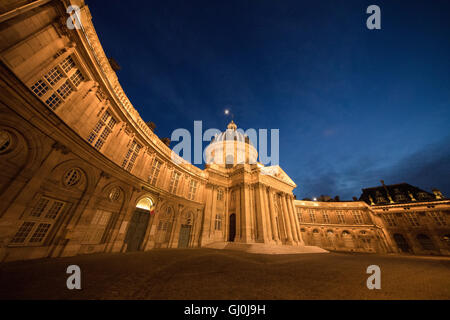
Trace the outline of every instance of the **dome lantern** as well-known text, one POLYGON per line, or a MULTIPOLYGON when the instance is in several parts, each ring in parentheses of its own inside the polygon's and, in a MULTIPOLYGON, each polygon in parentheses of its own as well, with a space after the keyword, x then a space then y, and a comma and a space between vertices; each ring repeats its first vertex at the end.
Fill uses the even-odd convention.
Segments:
POLYGON ((237 129, 237 125, 235 124, 233 120, 231 120, 231 122, 227 125, 227 129, 235 131, 237 129))

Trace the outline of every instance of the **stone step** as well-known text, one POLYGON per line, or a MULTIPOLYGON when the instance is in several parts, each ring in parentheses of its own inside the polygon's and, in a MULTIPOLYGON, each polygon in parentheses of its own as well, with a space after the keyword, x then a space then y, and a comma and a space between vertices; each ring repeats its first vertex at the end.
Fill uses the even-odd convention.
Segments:
POLYGON ((308 246, 300 245, 296 246, 284 245, 277 245, 258 243, 250 243, 228 242, 214 242, 203 246, 207 248, 220 249, 241 251, 250 253, 269 254, 292 254, 315 253, 328 253, 328 251, 316 246, 308 246))

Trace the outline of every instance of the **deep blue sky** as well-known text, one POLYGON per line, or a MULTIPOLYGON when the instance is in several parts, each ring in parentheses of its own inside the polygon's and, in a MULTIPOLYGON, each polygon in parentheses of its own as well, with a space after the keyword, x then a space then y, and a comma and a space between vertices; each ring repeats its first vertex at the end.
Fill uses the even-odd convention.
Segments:
POLYGON ((87 1, 92 13, 94 25, 107 55, 116 59, 122 68, 117 75, 128 96, 145 121, 154 121, 157 126, 156 133, 161 137, 170 137, 174 129, 183 127, 193 132, 193 120, 202 120, 204 128, 225 129, 229 119, 222 113, 227 106, 231 109, 239 128, 280 128, 280 165, 299 186, 294 192, 298 198, 318 196, 324 194, 348 199, 361 194, 361 188, 376 186, 381 178, 388 184, 407 182, 428 190, 435 186, 450 195, 450 0, 418 1, 379 0, 311 1, 265 0, 107 1, 87 1), (368 30, 365 25, 367 17, 366 9, 372 3, 381 7, 381 30, 368 30))

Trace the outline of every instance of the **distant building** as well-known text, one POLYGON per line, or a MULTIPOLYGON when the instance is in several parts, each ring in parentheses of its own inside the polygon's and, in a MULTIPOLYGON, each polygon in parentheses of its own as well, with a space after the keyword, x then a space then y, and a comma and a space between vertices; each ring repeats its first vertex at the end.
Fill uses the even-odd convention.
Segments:
POLYGON ((318 246, 330 250, 364 252, 376 252, 387 253, 391 252, 419 254, 450 255, 450 229, 449 225, 450 207, 450 200, 445 198, 437 188, 430 193, 405 183, 385 186, 383 182, 382 186, 364 189, 359 201, 345 202, 294 201, 300 225, 302 237, 305 244, 318 246))
POLYGON ((216 136, 206 150, 208 165, 202 170, 177 157, 169 147, 171 139, 156 136, 154 123, 144 121, 128 99, 117 78, 118 63, 106 57, 92 23, 89 8, 78 0, 82 28, 68 28, 66 8, 68 1, 37 1, 9 0, 1 4, 0 53, 0 115, 0 261, 69 256, 98 252, 122 252, 163 248, 199 247, 222 243, 256 244, 273 248, 302 248, 306 245, 328 249, 368 252, 399 252, 435 254, 449 254, 448 227, 449 200, 437 191, 430 194, 408 185, 390 186, 364 189, 360 201, 345 202, 326 198, 327 202, 295 200, 292 191, 297 186, 279 166, 266 167, 255 161, 258 155, 248 138, 238 133, 236 124, 232 120, 224 132, 216 136))

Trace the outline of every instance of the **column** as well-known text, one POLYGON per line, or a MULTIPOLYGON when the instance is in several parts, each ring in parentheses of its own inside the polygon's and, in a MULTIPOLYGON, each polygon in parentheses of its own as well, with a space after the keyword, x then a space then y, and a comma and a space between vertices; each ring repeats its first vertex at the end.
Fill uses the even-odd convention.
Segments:
POLYGON ((294 242, 298 244, 299 240, 298 235, 298 227, 296 221, 296 219, 293 213, 292 209, 290 196, 287 194, 285 194, 285 198, 287 205, 288 213, 290 218, 292 229, 293 238, 294 242))
POLYGON ((247 243, 251 242, 251 217, 250 206, 249 189, 249 185, 246 184, 245 183, 241 189, 242 199, 241 198, 242 207, 241 205, 242 210, 241 214, 242 216, 242 220, 241 218, 242 224, 241 228, 242 230, 242 240, 247 243))
POLYGON ((242 219, 241 214, 242 216, 241 208, 241 204, 240 206, 241 200, 241 188, 239 185, 234 191, 236 195, 235 199, 236 223, 236 234, 235 239, 238 239, 239 241, 240 242, 242 234, 241 230, 242 226, 242 219))
POLYGON ((272 227, 274 231, 274 240, 275 240, 277 244, 281 244, 280 236, 278 232, 278 227, 276 221, 276 213, 273 201, 274 194, 271 188, 269 188, 269 192, 268 194, 269 200, 270 216, 272 227))
POLYGON ((294 219, 294 220, 296 227, 298 238, 298 240, 299 244, 304 245, 304 242, 301 235, 300 226, 297 215, 295 206, 294 205, 293 197, 294 196, 290 195, 290 201, 288 202, 290 205, 294 219))
POLYGON ((266 219, 268 222, 267 224, 271 231, 270 236, 270 242, 274 242, 275 240, 275 233, 277 229, 276 225, 273 225, 271 218, 271 212, 269 204, 268 190, 267 187, 263 186, 262 185, 262 190, 264 202, 264 206, 266 215, 266 219))
POLYGON ((213 186, 209 184, 208 183, 205 187, 204 191, 206 195, 205 199, 205 203, 203 221, 203 226, 201 226, 201 235, 200 246, 202 246, 208 242, 210 231, 210 217, 212 209, 213 186))
POLYGON ((271 222, 266 220, 266 217, 264 213, 262 205, 263 201, 261 197, 260 186, 261 185, 255 184, 254 188, 254 192, 256 208, 256 213, 257 230, 258 228, 257 235, 257 242, 267 243, 269 240, 269 238, 267 230, 267 224, 271 222))
POLYGON ((265 241, 265 243, 270 242, 273 240, 273 234, 270 219, 266 205, 265 192, 265 188, 262 184, 258 185, 258 191, 260 201, 259 202, 261 208, 261 212, 262 216, 265 221, 265 228, 264 230, 266 234, 265 241))
POLYGON ((292 229, 291 224, 288 213, 287 208, 286 198, 283 196, 280 197, 282 208, 283 208, 282 211, 283 217, 286 223, 287 233, 287 244, 291 245, 293 244, 292 229))
POLYGON ((211 190, 212 197, 212 201, 210 213, 210 220, 209 233, 209 237, 211 237, 211 235, 215 236, 215 223, 217 204, 217 190, 218 190, 217 186, 212 186, 212 192, 211 190))

